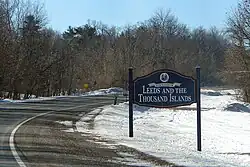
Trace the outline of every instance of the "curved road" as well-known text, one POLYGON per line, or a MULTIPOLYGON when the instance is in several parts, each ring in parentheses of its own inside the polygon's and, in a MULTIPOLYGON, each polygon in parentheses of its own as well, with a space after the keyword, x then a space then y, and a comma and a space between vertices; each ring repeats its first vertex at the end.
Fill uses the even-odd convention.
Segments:
MULTIPOLYGON (((26 120, 42 113, 51 112, 51 110, 54 114, 54 120, 56 114, 57 116, 59 112, 60 117, 69 117, 76 116, 75 113, 79 114, 80 113, 85 113, 89 112, 94 108, 113 103, 114 98, 111 96, 107 97, 103 96, 96 97, 65 97, 52 100, 36 102, 16 103, 0 103, 0 134, 1 132, 0 141, 0 167, 11 167, 20 166, 14 157, 9 145, 10 145, 9 141, 11 133, 17 125, 26 120)), ((17 151, 18 155, 25 164, 26 167, 29 162, 27 162, 28 156, 27 158, 25 154, 25 149, 19 149, 19 141, 16 145, 16 139, 14 139, 15 148, 17 151)), ((17 130, 16 136, 18 136, 20 132, 17 130)), ((19 128, 21 129, 26 125, 25 124, 19 128)), ((53 117, 51 113, 50 115, 51 119, 53 117)))
MULTIPOLYGON (((77 132, 75 124, 80 119, 86 114, 90 113, 93 109, 114 103, 114 96, 95 96, 93 97, 63 97, 52 100, 36 102, 16 103, 0 103, 0 167, 44 167, 75 166, 79 167, 90 166, 116 167, 117 166, 122 167, 135 166, 139 163, 156 164, 152 166, 174 166, 174 165, 158 158, 141 152, 132 148, 120 145, 113 145, 112 141, 108 141, 99 138, 93 134, 77 132), (73 123, 67 126, 58 123, 55 121, 69 121, 73 123), (108 147, 102 144, 104 142, 112 145, 112 147, 108 147), (63 131, 69 129, 74 133, 70 133, 63 131), (49 114, 42 115, 42 114, 47 113, 49 114), (29 119, 33 117, 35 119, 29 119), (133 165, 127 165, 128 163, 133 165), (41 115, 38 117, 34 116, 41 115)), ((92 119, 84 123, 87 123, 88 128, 93 128, 95 116, 91 114, 92 119)), ((118 102, 125 101, 123 96, 118 96, 118 102)))

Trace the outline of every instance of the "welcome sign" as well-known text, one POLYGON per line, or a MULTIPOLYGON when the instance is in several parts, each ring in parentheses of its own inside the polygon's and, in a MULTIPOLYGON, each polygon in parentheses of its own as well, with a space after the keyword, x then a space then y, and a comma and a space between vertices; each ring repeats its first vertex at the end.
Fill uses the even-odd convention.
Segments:
POLYGON ((186 76, 175 71, 166 69, 167 70, 159 70, 145 76, 140 77, 134 80, 134 91, 133 96, 134 94, 133 102, 139 105, 151 107, 165 107, 163 108, 181 106, 185 105, 189 105, 196 102, 195 93, 195 81, 192 77, 186 76))
POLYGON ((147 75, 134 79, 133 78, 133 69, 129 67, 129 137, 133 137, 133 103, 141 106, 156 107, 165 108, 189 105, 196 102, 197 108, 197 150, 201 152, 201 108, 200 85, 200 68, 198 65, 196 68, 196 77, 195 79, 190 76, 186 76, 182 74, 172 70, 167 69, 155 71, 147 75))

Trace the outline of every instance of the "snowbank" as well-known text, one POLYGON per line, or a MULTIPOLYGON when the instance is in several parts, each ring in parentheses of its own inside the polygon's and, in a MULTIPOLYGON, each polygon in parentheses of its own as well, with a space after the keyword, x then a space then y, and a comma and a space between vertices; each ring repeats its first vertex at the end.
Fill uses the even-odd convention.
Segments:
POLYGON ((229 104, 223 109, 226 111, 241 112, 246 112, 250 113, 250 105, 245 103, 231 103, 233 104, 229 104))
POLYGON ((240 111, 250 109, 250 106, 244 105, 244 109, 234 104, 243 104, 235 99, 234 96, 230 95, 229 90, 225 91, 202 90, 202 96, 201 94, 202 104, 202 152, 196 152, 196 115, 195 104, 183 108, 169 109, 159 109, 143 107, 134 105, 134 138, 128 138, 128 103, 122 103, 116 106, 112 105, 103 107, 103 111, 95 118, 95 125, 93 129, 87 129, 87 122, 85 117, 76 124, 78 132, 90 132, 115 141, 120 144, 126 145, 156 156, 179 165, 192 166, 219 166, 230 167, 228 166, 243 167, 250 166, 250 114, 246 112, 231 112, 240 108, 240 111))
POLYGON ((40 98, 35 98, 22 100, 18 100, 6 99, 0 100, 0 102, 5 102, 14 103, 18 103, 31 102, 40 101, 49 100, 53 100, 57 98, 55 97, 38 97, 40 98))
POLYGON ((119 94, 121 95, 125 92, 123 88, 113 87, 111 88, 105 89, 101 89, 93 91, 88 92, 83 94, 83 96, 91 96, 104 95, 115 94, 119 94))
MULTIPOLYGON (((125 93, 124 89, 116 87, 112 87, 112 88, 105 89, 101 89, 84 93, 85 94, 76 94, 73 96, 66 96, 68 95, 62 96, 64 95, 59 96, 47 97, 43 97, 35 98, 35 96, 32 96, 31 99, 20 100, 4 99, 0 99, 0 102, 18 103, 31 102, 40 101, 49 100, 53 100, 59 98, 71 97, 84 96, 90 96, 107 95, 118 94, 123 95, 121 94, 125 93)), ((23 96, 22 97, 23 99, 23 96)))
POLYGON ((73 126, 73 122, 71 121, 55 121, 58 123, 64 125, 68 127, 72 127, 73 126))
POLYGON ((202 89, 201 94, 211 96, 221 96, 222 95, 221 92, 214 91, 210 90, 203 90, 202 89))

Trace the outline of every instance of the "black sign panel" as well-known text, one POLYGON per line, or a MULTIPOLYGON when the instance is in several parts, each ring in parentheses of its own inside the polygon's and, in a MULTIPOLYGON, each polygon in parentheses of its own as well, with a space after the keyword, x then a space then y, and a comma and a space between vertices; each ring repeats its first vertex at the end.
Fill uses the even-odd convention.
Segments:
POLYGON ((178 106, 189 105, 196 102, 195 93, 195 80, 191 77, 183 75, 175 71, 166 69, 167 70, 159 70, 145 76, 139 77, 134 80, 134 103, 142 106, 167 108, 168 107, 174 107, 178 106))

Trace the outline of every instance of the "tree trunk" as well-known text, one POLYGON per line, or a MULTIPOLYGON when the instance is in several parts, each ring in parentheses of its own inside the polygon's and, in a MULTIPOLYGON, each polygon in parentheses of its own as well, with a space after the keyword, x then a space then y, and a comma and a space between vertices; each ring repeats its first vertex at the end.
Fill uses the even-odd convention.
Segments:
POLYGON ((36 96, 37 99, 39 97, 40 93, 37 89, 36 93, 35 97, 36 96))
POLYGON ((47 91, 47 95, 45 96, 49 97, 50 95, 50 88, 48 86, 47 91))
POLYGON ((244 97, 246 102, 250 102, 250 99, 249 94, 250 90, 248 90, 247 87, 244 91, 244 97))
POLYGON ((12 97, 13 92, 12 91, 8 92, 7 97, 7 98, 11 99, 12 97))
POLYGON ((18 93, 15 89, 14 91, 13 100, 19 100, 18 97, 18 93))
POLYGON ((71 95, 71 90, 72 92, 71 86, 68 90, 68 95, 71 95))
POLYGON ((29 94, 27 90, 24 96, 24 99, 28 99, 29 94))

